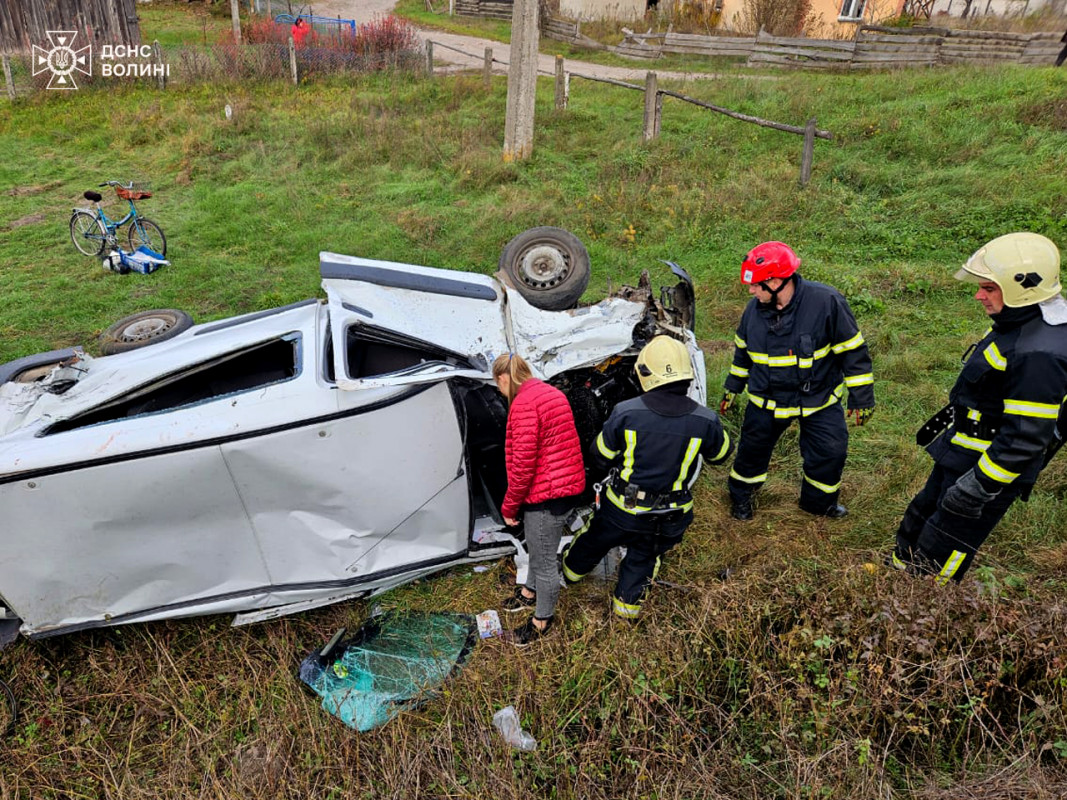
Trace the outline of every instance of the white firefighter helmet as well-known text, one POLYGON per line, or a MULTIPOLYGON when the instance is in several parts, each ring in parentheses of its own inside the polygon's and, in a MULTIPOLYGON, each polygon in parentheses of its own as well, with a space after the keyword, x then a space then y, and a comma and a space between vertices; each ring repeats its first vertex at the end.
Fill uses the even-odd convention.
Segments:
POLYGON ((975 283, 990 281, 996 283, 1001 289, 1005 306, 1015 308, 1036 304, 1058 295, 1061 290, 1059 275, 1061 254, 1055 244, 1043 235, 1027 232, 1017 232, 1001 236, 989 242, 973 254, 955 276, 959 280, 975 283))
POLYGON ((659 386, 675 382, 693 380, 694 374, 691 359, 686 346, 678 340, 666 335, 660 335, 653 338, 640 352, 636 361, 635 368, 643 391, 649 391, 659 386))

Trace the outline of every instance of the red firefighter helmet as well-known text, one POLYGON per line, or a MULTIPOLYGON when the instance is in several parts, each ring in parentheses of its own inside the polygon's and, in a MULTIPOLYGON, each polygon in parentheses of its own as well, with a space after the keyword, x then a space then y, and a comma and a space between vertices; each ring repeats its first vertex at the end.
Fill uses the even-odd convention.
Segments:
POLYGON ((801 264, 800 260, 789 246, 781 242, 769 241, 758 245, 747 254, 743 262, 741 272, 741 282, 746 285, 759 284, 771 278, 787 278, 793 275, 801 264))

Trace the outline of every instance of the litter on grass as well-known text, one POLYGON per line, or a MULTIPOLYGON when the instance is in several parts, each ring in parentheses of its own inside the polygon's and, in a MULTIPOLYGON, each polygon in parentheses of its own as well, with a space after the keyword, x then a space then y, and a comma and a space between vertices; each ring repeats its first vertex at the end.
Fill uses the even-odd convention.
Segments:
POLYGON ((136 250, 129 252, 121 249, 111 250, 103 260, 103 264, 106 269, 123 274, 134 272, 145 274, 149 274, 164 266, 168 266, 170 262, 159 253, 155 252, 145 245, 141 245, 136 250))
POLYGON ((403 711, 412 709, 433 696, 440 685, 463 663, 479 637, 476 619, 469 615, 442 613, 425 614, 389 612, 367 621, 350 639, 342 640, 343 629, 324 647, 309 654, 300 665, 299 679, 322 699, 323 709, 357 731, 369 731, 386 723, 403 711))

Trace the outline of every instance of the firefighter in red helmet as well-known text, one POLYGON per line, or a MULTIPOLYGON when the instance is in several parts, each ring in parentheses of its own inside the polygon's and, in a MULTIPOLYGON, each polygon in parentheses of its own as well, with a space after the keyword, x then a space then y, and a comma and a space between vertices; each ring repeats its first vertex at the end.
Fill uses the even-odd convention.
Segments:
POLYGON ((747 388, 748 396, 737 453, 728 481, 732 517, 743 521, 753 518, 753 495, 766 479, 773 447, 795 419, 800 425, 799 443, 804 466, 799 505, 807 512, 832 518, 844 517, 848 510, 837 501, 847 452, 848 432, 841 402, 847 390, 848 413, 861 426, 870 418, 875 404, 871 358, 846 299, 833 287, 802 279, 797 271, 801 261, 787 244, 774 241, 759 244, 746 255, 741 268, 741 280, 753 297, 743 312, 735 337, 735 351, 719 410, 724 414, 733 404, 736 396, 747 388))

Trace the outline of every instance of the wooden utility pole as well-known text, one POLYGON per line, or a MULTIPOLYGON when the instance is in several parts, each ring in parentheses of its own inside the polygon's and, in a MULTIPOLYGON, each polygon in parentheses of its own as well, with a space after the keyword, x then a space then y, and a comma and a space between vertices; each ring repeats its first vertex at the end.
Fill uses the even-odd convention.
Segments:
POLYGON ((230 0, 231 14, 235 42, 241 45, 242 41, 240 22, 239 0, 230 0))
POLYGON ((538 24, 539 0, 514 0, 505 126, 505 136, 503 156, 505 162, 526 159, 532 154, 535 110, 539 33, 538 24))
POLYGON ((643 141, 647 143, 658 137, 660 130, 660 121, 662 109, 662 97, 658 90, 658 78, 656 73, 651 71, 646 74, 646 81, 644 110, 643 141))

